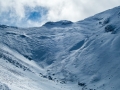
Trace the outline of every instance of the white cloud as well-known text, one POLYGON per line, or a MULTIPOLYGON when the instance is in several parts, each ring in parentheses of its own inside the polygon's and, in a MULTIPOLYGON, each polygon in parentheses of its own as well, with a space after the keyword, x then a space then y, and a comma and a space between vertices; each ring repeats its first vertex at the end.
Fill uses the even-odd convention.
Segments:
POLYGON ((95 0, 0 0, 0 20, 1 18, 0 24, 4 24, 20 26, 28 27, 31 26, 39 26, 43 23, 47 21, 52 21, 65 20, 78 21, 95 14, 108 9, 115 7, 119 5, 119 0, 99 0, 101 1, 95 0), (26 13, 26 7, 30 7, 29 12, 34 11, 35 8, 38 7, 44 7, 40 9, 42 10, 37 10, 39 11, 41 15, 40 20, 36 21, 37 22, 30 20, 26 19, 28 18, 26 14, 30 14, 31 13, 26 13), (47 13, 43 13, 46 12, 47 9, 47 13))

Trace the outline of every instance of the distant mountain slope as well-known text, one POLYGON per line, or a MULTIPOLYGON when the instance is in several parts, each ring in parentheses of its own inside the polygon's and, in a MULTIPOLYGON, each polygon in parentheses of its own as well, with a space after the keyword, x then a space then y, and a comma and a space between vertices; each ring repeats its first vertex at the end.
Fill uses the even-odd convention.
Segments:
MULTIPOLYGON (((120 68, 120 64, 119 66, 120 60, 120 47, 119 49, 120 43, 120 35, 119 37, 120 31, 120 24, 119 26, 120 20, 120 7, 119 7, 112 9, 102 13, 98 14, 83 21, 77 22, 77 24, 83 29, 79 29, 80 31, 83 30, 82 35, 86 36, 87 35, 82 41, 80 39, 79 42, 74 44, 73 46, 70 50, 72 49, 71 53, 59 63, 55 63, 54 66, 51 66, 51 72, 55 72, 56 77, 60 78, 63 80, 68 80, 81 82, 86 84, 86 88, 94 89, 99 90, 119 90, 120 86, 119 86, 118 82, 120 82, 119 78, 120 74, 119 70, 120 68), (59 74, 62 72, 63 77, 59 77, 59 74), (75 50, 73 49, 74 47, 75 49, 75 50), (75 48, 78 47, 80 48, 75 48)), ((87 90, 89 89, 84 89, 87 90)))
MULTIPOLYGON (((37 79, 46 81, 44 85, 38 86, 36 85, 42 83, 42 81, 33 81, 28 84, 35 84, 35 87, 31 86, 32 87, 22 85, 16 85, 13 89, 19 87, 19 90, 28 90, 32 89, 36 90, 52 90, 54 89, 44 88, 47 86, 54 88, 55 86, 55 90, 63 90, 59 88, 64 86, 64 90, 77 90, 81 89, 82 90, 119 90, 120 86, 120 73, 119 71, 120 67, 119 63, 120 63, 120 35, 120 6, 106 11, 95 15, 84 20, 74 23, 70 21, 65 21, 67 20, 56 22, 48 22, 41 27, 28 28, 24 28, 12 27, 4 25, 0 25, 0 58, 1 56, 0 62, 4 64, 0 65, 3 69, 3 65, 5 67, 9 66, 9 68, 3 70, 8 71, 13 78, 13 73, 16 73, 15 77, 20 77, 15 79, 21 81, 22 77, 18 74, 25 76, 22 78, 26 78, 32 80, 37 79), (60 85, 56 86, 56 82, 64 83, 64 85, 60 85), (47 81, 50 82, 55 85, 48 85, 47 81), (74 85, 70 87, 69 85, 74 85)), ((8 86, 12 88, 9 82, 8 86)), ((0 74, 1 76, 5 74, 0 74)), ((0 80, 5 81, 1 79, 0 79, 0 80)), ((4 83, 7 84, 7 82, 4 83)))

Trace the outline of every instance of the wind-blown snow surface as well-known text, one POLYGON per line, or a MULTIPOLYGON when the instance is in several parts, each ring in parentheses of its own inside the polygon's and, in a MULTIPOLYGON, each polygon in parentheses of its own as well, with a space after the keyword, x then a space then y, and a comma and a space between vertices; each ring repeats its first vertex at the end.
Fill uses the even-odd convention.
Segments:
POLYGON ((44 25, 42 27, 28 28, 27 29, 23 28, 12 27, 3 25, 0 26, 0 69, 1 67, 0 74, 0 81, 8 86, 12 90, 119 90, 120 88, 120 70, 119 72, 120 67, 119 62, 120 64, 120 48, 119 50, 120 42, 120 7, 116 7, 116 8, 103 12, 94 16, 78 22, 74 23, 67 21, 52 22, 48 22, 44 25))
POLYGON ((0 90, 11 90, 8 88, 9 87, 4 84, 0 83, 0 90))

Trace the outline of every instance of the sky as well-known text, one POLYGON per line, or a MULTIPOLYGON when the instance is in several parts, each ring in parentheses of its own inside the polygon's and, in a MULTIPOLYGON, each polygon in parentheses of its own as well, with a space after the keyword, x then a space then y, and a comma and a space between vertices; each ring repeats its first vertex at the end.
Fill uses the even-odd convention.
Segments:
POLYGON ((110 9, 119 6, 119 0, 0 0, 0 24, 3 24, 11 26, 26 27, 38 27, 45 23, 49 21, 53 21, 68 20, 75 22, 82 20, 95 14, 99 13, 108 9, 110 9))

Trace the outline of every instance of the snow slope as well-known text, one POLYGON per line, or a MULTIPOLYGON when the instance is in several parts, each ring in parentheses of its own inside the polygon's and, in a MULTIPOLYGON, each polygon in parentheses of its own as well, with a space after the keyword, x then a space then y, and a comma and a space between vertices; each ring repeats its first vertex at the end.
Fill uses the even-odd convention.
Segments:
POLYGON ((0 83, 0 90, 10 90, 7 85, 0 83))
POLYGON ((74 90, 74 88, 78 89, 78 86, 74 85, 70 86, 68 86, 72 84, 67 85, 63 85, 59 83, 52 80, 48 80, 50 79, 46 76, 44 76, 40 73, 42 73, 45 71, 37 65, 36 62, 28 60, 28 59, 24 57, 20 54, 17 52, 13 50, 13 51, 8 47, 4 45, 0 45, 2 48, 0 50, 1 51, 0 56, 1 57, 0 60, 0 80, 2 83, 0 83, 0 90, 64 90, 62 89, 69 90, 74 90), (5 84, 2 84, 3 82, 5 84))
POLYGON ((8 86, 12 90, 70 90, 119 90, 120 86, 119 84, 120 80, 120 73, 119 71, 120 67, 119 63, 120 55, 120 48, 119 50, 120 42, 120 24, 119 26, 120 20, 120 7, 117 7, 95 15, 84 20, 74 23, 70 21, 65 21, 67 20, 56 22, 48 22, 41 27, 27 28, 9 27, 11 26, 0 25, 0 69, 1 67, 0 76, 0 81, 8 86))

